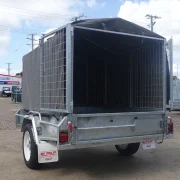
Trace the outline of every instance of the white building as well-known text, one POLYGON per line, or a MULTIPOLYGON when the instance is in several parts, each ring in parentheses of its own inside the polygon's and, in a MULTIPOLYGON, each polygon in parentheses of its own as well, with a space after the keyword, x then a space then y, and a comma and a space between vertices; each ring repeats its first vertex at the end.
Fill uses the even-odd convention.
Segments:
POLYGON ((12 88, 12 86, 16 86, 21 87, 22 78, 21 77, 8 75, 0 74, 0 92, 1 92, 3 87, 8 87, 12 88))

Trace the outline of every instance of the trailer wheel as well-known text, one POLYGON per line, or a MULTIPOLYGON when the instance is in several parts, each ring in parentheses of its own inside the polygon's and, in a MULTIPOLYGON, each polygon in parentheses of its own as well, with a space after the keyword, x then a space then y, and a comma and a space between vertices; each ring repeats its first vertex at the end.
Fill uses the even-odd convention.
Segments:
POLYGON ((138 151, 140 144, 141 143, 130 143, 132 144, 128 144, 116 145, 115 146, 117 150, 120 154, 120 155, 125 156, 130 156, 134 154, 138 151))
POLYGON ((38 152, 36 143, 34 141, 33 135, 31 127, 32 126, 31 124, 27 124, 25 128, 24 127, 23 136, 23 140, 22 145, 24 161, 27 167, 31 169, 37 169, 41 166, 40 165, 38 162, 38 152))

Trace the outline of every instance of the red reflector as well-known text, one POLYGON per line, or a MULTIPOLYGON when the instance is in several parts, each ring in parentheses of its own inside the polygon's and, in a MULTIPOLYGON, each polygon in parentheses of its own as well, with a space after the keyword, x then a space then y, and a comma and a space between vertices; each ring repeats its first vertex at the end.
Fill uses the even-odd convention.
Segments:
POLYGON ((68 142, 68 133, 66 132, 61 132, 59 135, 59 143, 64 143, 68 142))
POLYGON ((70 133, 72 133, 72 123, 70 122, 68 122, 68 128, 70 133))

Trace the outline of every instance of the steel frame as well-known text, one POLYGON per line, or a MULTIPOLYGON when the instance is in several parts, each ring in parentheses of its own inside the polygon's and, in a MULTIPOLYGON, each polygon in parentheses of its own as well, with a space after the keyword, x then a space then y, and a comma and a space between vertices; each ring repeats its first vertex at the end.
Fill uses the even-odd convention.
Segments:
MULTIPOLYGON (((73 139, 72 144, 69 144, 59 145, 59 143, 57 143, 57 150, 61 150, 76 149, 92 147, 103 146, 107 145, 124 144, 136 142, 141 142, 147 139, 156 140, 162 140, 162 134, 147 135, 128 137, 114 138, 113 140, 111 139, 94 140, 82 141, 80 142, 75 139, 76 135, 76 130, 73 135, 74 138, 73 139)), ((57 138, 53 138, 45 137, 39 138, 37 133, 35 120, 34 115, 38 115, 39 119, 39 122, 43 124, 47 124, 50 126, 56 127, 58 130, 61 124, 68 118, 66 117, 65 117, 60 121, 58 125, 52 124, 54 123, 50 123, 41 120, 41 115, 40 113, 35 111, 30 111, 31 115, 24 115, 18 114, 21 109, 17 111, 16 116, 31 120, 32 124, 35 142, 36 142, 37 146, 42 142, 40 141, 52 141, 59 142, 59 131, 58 131, 57 138)), ((121 113, 117 113, 113 114, 109 113, 108 115, 122 115, 121 113)), ((164 112, 160 111, 155 113, 153 114, 164 114, 164 112)), ((77 117, 83 117, 86 115, 80 115, 80 114, 76 116, 75 119, 77 119, 77 117)), ((132 126, 127 126, 127 128, 129 127, 134 128, 135 125, 133 123, 132 126)), ((173 137, 165 136, 165 138, 170 139, 173 137)), ((139 113, 131 113, 131 115, 135 115, 139 113)), ((106 115, 108 114, 101 114, 101 116, 108 116, 106 115)), ((98 114, 94 114, 94 116, 99 116, 98 114)), ((144 114, 149 114, 147 113, 141 113, 144 114)), ((118 128, 121 126, 117 127, 118 128)))
MULTIPOLYGON (((59 145, 59 150, 77 149, 84 148, 94 147, 105 146, 111 145, 124 144, 134 143, 138 142, 142 142, 148 139, 155 140, 162 140, 162 134, 156 134, 152 135, 146 135, 129 137, 125 137, 110 139, 96 140, 90 141, 92 140, 78 142, 77 144, 73 144, 59 145)), ((169 138, 170 139, 172 137, 167 136, 167 138, 169 138)))
MULTIPOLYGON (((92 31, 97 31, 107 33, 123 35, 135 37, 145 38, 150 39, 159 40, 163 41, 163 48, 162 46, 163 52, 163 83, 164 101, 163 99, 164 108, 165 110, 166 104, 166 61, 165 62, 166 57, 165 46, 166 44, 164 39, 162 38, 156 38, 147 36, 130 34, 129 33, 115 32, 104 30, 97 29, 91 28, 82 27, 78 26, 72 26, 71 24, 67 24, 67 25, 61 27, 47 34, 42 36, 41 41, 41 63, 44 50, 42 44, 44 43, 44 39, 51 35, 55 34, 58 31, 64 28, 66 28, 66 80, 67 78, 66 87, 66 109, 58 109, 58 112, 67 113, 72 113, 73 111, 73 46, 74 32, 74 28, 87 30, 92 31)), ((42 109, 40 110, 49 111, 57 111, 57 109, 40 108, 42 109)))
POLYGON ((57 149, 59 149, 59 129, 62 124, 66 119, 67 121, 67 116, 66 116, 63 118, 62 119, 58 124, 54 124, 49 122, 43 121, 41 117, 41 113, 37 111, 29 111, 29 115, 23 115, 19 114, 19 113, 21 109, 20 109, 16 112, 16 116, 26 119, 27 119, 31 120, 33 129, 34 136, 34 140, 35 140, 37 146, 42 142, 40 141, 44 139, 39 139, 37 132, 35 120, 34 115, 38 115, 39 119, 40 120, 38 120, 40 124, 44 124, 54 127, 58 128, 57 129, 57 138, 55 139, 51 138, 49 139, 45 138, 44 140, 49 140, 58 142, 57 143, 57 149))
POLYGON ((127 33, 119 32, 104 30, 92 28, 82 27, 78 26, 74 26, 74 28, 87 30, 96 31, 107 33, 116 34, 124 35, 129 36, 138 37, 150 39, 160 40, 164 41, 164 39, 162 38, 158 38, 147 36, 142 35, 138 35, 127 33))
POLYGON ((167 106, 166 101, 166 96, 167 98, 166 94, 167 96, 166 87, 166 73, 167 75, 166 68, 166 41, 165 39, 162 47, 163 57, 162 55, 163 61, 163 68, 164 66, 163 70, 163 74, 162 72, 163 78, 162 76, 163 82, 163 94, 164 92, 163 99, 164 99, 163 102, 164 106, 164 110, 166 110, 166 104, 167 106))
POLYGON ((169 106, 170 104, 170 109, 173 110, 173 39, 171 38, 167 41, 166 45, 167 43, 167 50, 169 50, 169 54, 168 55, 169 61, 170 75, 170 99, 169 106))
MULTIPOLYGON (((148 39, 157 40, 161 42, 162 42, 162 47, 158 45, 159 50, 161 47, 162 53, 158 58, 162 58, 160 59, 158 59, 158 61, 160 60, 161 61, 162 69, 163 73, 162 71, 163 90, 162 98, 163 100, 162 105, 162 109, 166 110, 166 52, 165 47, 166 43, 165 39, 161 38, 157 38, 146 36, 140 35, 128 34, 130 33, 115 32, 104 30, 97 29, 84 27, 74 26, 75 29, 82 29, 88 31, 95 31, 105 33, 115 34, 129 36, 142 38, 148 39)), ((132 88, 131 86, 132 84, 130 83, 130 87, 131 91, 130 96, 130 106, 132 106, 133 102, 132 88)), ((153 56, 157 56, 156 55, 153 48, 153 55, 153 56)), ((141 105, 138 106, 142 106, 140 107, 144 108, 141 101, 141 105)), ((130 81, 131 83, 132 81, 132 77, 130 76, 131 77, 130 81)), ((150 61, 150 58, 147 59, 150 61)), ((152 84, 148 84, 149 86, 152 84)), ((156 59, 155 61, 157 61, 157 58, 156 59)), ((148 72, 151 73, 153 72, 148 72)), ((139 54, 138 56, 140 56, 139 54)), ((137 66, 137 64, 135 65, 137 66)), ((135 67, 137 68, 139 67, 135 67)), ((160 71, 159 69, 158 71, 160 71)), ((160 76, 159 78, 161 78, 160 76)))

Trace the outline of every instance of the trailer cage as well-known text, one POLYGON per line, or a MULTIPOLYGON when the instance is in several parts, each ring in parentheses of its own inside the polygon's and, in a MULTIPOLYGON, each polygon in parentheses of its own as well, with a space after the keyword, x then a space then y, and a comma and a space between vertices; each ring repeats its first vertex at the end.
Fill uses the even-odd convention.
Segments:
POLYGON ((170 100, 170 89, 168 89, 168 84, 169 70, 166 55, 166 40, 162 37, 144 28, 119 18, 111 18, 109 19, 85 20, 66 25, 47 34, 42 36, 39 47, 34 50, 23 57, 22 107, 16 114, 16 124, 21 126, 21 130, 23 133, 23 154, 26 165, 30 168, 37 168, 40 163, 54 162, 58 160, 58 151, 61 150, 92 147, 107 145, 116 145, 117 150, 123 155, 134 154, 138 149, 141 142, 148 142, 151 148, 155 147, 154 141, 162 140, 173 133, 172 125, 172 120, 167 114, 166 108, 170 100))

